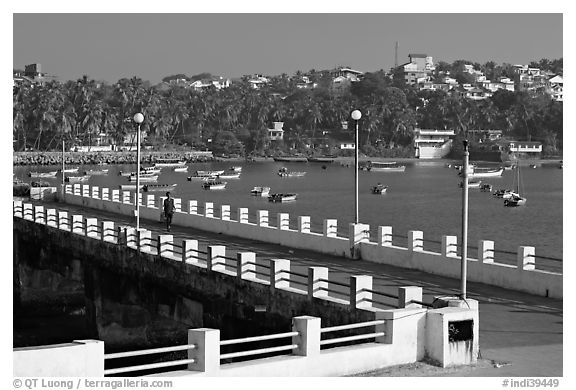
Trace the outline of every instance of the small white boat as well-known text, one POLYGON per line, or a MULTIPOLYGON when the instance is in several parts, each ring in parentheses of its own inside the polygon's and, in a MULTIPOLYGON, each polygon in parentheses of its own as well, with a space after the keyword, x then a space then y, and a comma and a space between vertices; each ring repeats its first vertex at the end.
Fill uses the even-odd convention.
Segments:
POLYGON ((34 178, 53 178, 57 176, 58 171, 53 171, 49 172, 29 172, 28 175, 29 177, 34 178))
POLYGON ((174 168, 174 172, 188 172, 188 167, 186 166, 184 167, 176 167, 174 168))
POLYGON ((141 167, 141 173, 152 174, 159 174, 161 171, 161 169, 154 166, 150 166, 146 167, 141 167))
POLYGON ((132 176, 136 174, 135 172, 127 172, 121 171, 118 173, 120 176, 127 177, 132 176))
MULTIPOLYGON (((468 183, 468 188, 480 188, 482 182, 479 180, 469 180, 468 183)), ((462 188, 463 188, 463 184, 462 180, 459 184, 459 187, 462 188)))
POLYGON ((520 169, 520 165, 517 165, 516 191, 514 192, 510 198, 504 200, 504 206, 507 207, 516 207, 525 205, 527 201, 526 197, 521 196, 520 193, 521 185, 520 180, 521 182, 520 169))
POLYGON ((239 179, 240 177, 240 173, 224 173, 220 175, 218 175, 218 178, 223 179, 239 179))
POLYGON ((251 191, 251 195, 255 196, 264 197, 268 197, 270 193, 271 188, 270 187, 266 187, 258 186, 256 187, 254 187, 251 191))
POLYGON ((233 166, 229 168, 229 171, 234 172, 242 172, 242 167, 240 166, 233 166))
POLYGON ((172 191, 176 188, 177 184, 147 184, 143 186, 143 191, 146 192, 163 192, 172 191))
MULTIPOLYGON (((77 173, 79 169, 79 167, 74 167, 76 168, 65 168, 63 172, 66 173, 77 173)), ((62 171, 61 169, 60 172, 62 171)))
POLYGON ((227 182, 224 182, 217 180, 213 181, 208 181, 202 184, 202 187, 206 190, 221 190, 226 188, 227 182))
POLYGON ((103 169, 101 170, 89 170, 84 172, 85 175, 105 175, 108 173, 108 169, 103 169))
POLYGON ((84 176, 69 176, 65 177, 65 182, 74 183, 85 182, 89 180, 90 178, 90 176, 86 175, 84 176))
POLYGON ((377 185, 372 187, 372 190, 371 190, 373 194, 377 194, 381 195, 386 193, 388 187, 381 184, 377 184, 377 185))
POLYGON ((187 163, 186 162, 179 159, 168 159, 170 158, 165 159, 159 158, 161 159, 157 159, 154 165, 155 168, 170 167, 179 166, 183 166, 187 163))
POLYGON ((283 167, 279 169, 278 174, 279 176, 284 177, 301 177, 306 175, 306 172, 288 171, 289 170, 285 167, 283 167))
POLYGON ((504 169, 505 168, 501 167, 497 169, 483 168, 474 168, 473 173, 468 175, 469 178, 478 178, 497 177, 501 177, 504 171, 504 169))
POLYGON ((404 172, 406 168, 406 165, 401 165, 396 162, 368 162, 367 166, 367 170, 371 172, 404 172))
MULTIPOLYGON (((140 175, 140 182, 156 182, 158 179, 158 175, 140 175)), ((136 175, 132 176, 131 176, 128 178, 130 182, 135 182, 138 180, 137 179, 136 175)))
POLYGON ((195 174, 196 177, 205 177, 218 176, 224 173, 224 170, 206 170, 208 171, 201 170, 197 170, 195 174))
POLYGON ((499 189, 493 193, 493 196, 504 199, 510 199, 514 196, 518 196, 518 194, 512 190, 504 189, 499 189))
POLYGON ((268 200, 272 202, 284 202, 295 201, 297 198, 297 194, 292 193, 286 194, 280 193, 276 193, 278 194, 272 194, 268 196, 268 200))

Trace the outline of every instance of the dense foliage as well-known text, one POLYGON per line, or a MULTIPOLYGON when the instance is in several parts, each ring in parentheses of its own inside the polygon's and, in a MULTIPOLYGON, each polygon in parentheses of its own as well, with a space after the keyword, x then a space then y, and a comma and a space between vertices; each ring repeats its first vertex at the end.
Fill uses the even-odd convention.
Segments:
MULTIPOLYGON (((299 72, 293 77, 283 75, 271 77, 268 86, 258 90, 251 88, 246 77, 219 91, 212 89, 200 92, 187 88, 162 84, 154 86, 138 78, 122 79, 112 85, 97 82, 86 77, 65 83, 51 82, 41 86, 23 86, 15 88, 13 99, 13 134, 16 150, 56 150, 64 139, 68 145, 93 144, 93 138, 105 132, 120 143, 134 128, 132 115, 139 111, 145 114, 143 129, 147 131, 147 143, 158 146, 185 144, 198 148, 210 148, 216 153, 255 154, 319 151, 333 154, 337 140, 353 140, 353 123, 345 129, 351 111, 356 108, 361 110, 359 145, 364 153, 371 155, 414 155, 411 146, 414 128, 453 129, 462 134, 471 129, 501 129, 507 136, 542 141, 546 154, 559 154, 562 148, 562 103, 553 101, 546 93, 537 93, 498 91, 488 100, 474 101, 441 91, 419 91, 380 71, 365 74, 362 81, 353 83, 349 90, 339 93, 330 90, 331 78, 329 71, 312 71, 305 73, 299 72), (273 121, 284 121, 284 142, 269 142, 266 129, 271 127, 273 121), (314 89, 297 89, 296 84, 304 74, 319 85, 314 89)), ((508 67, 489 63, 478 66, 488 74, 507 75, 508 67)), ((457 72, 465 61, 457 61, 451 65, 440 62, 436 68, 457 72)), ((546 65, 550 70, 561 66, 561 60, 541 60, 537 65, 546 65)), ((207 73, 191 77, 183 75, 168 76, 166 80, 181 78, 191 80, 211 76, 207 73)))

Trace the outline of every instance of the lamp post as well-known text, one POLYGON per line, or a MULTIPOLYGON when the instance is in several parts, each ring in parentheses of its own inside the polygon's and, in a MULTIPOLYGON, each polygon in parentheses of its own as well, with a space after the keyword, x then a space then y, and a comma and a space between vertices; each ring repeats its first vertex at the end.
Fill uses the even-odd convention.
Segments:
POLYGON ((468 231, 468 170, 469 160, 468 141, 464 139, 463 143, 464 149, 464 153, 462 170, 463 174, 462 209, 462 229, 461 234, 462 238, 461 263, 461 299, 466 300, 466 289, 467 267, 467 245, 468 239, 467 235, 468 231))
POLYGON ((139 231, 139 223, 140 217, 139 213, 140 205, 139 197, 140 193, 140 126, 144 119, 144 115, 141 113, 136 113, 133 118, 134 122, 138 124, 137 135, 137 159, 136 182, 136 201, 135 199, 136 207, 136 230, 139 231))
POLYGON ((358 122, 363 114, 358 110, 354 110, 351 114, 352 119, 355 121, 355 220, 355 224, 359 224, 359 216, 358 195, 358 159, 359 155, 358 140, 358 122))

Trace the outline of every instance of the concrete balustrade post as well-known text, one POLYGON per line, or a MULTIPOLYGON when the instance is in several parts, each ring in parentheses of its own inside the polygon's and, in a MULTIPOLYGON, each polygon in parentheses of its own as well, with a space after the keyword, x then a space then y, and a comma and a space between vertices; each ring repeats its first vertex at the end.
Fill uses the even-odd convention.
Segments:
POLYGON ((198 204, 197 200, 189 200, 188 203, 188 208, 189 214, 197 214, 198 208, 198 204))
MULTIPOLYGON (((131 195, 132 195, 130 191, 122 191, 122 203, 125 204, 134 204, 135 206, 135 203, 133 203, 132 202, 131 195)), ((135 202, 135 198, 134 197, 134 202, 135 202)))
POLYGON ((98 236, 98 230, 97 232, 98 226, 98 222, 97 218, 84 218, 84 231, 86 236, 88 237, 92 237, 97 238, 98 236))
POLYGON ((112 202, 120 202, 120 190, 116 189, 113 189, 112 192, 112 202))
POLYGON ((184 239, 182 242, 182 268, 188 263, 194 264, 198 264, 198 240, 188 239, 184 239))
POLYGON ((411 251, 423 251, 423 232, 421 231, 409 231, 408 234, 408 250, 411 251))
POLYGON ((55 209, 47 209, 46 212, 46 224, 49 226, 54 227, 58 227, 57 210, 55 209))
POLYGON ((284 289, 289 287, 289 283, 290 275, 288 272, 290 271, 290 261, 286 259, 270 259, 270 287, 272 290, 277 289, 284 289))
POLYGON ((287 213, 278 213, 277 216, 278 229, 281 230, 289 230, 289 214, 287 213))
POLYGON ((91 189, 91 197, 97 199, 99 198, 99 194, 100 188, 97 186, 93 186, 91 189))
POLYGON ((392 246, 392 227, 390 226, 379 226, 378 229, 378 245, 381 246, 392 246))
POLYGON ((68 216, 68 212, 64 211, 58 211, 57 217, 58 219, 58 228, 61 230, 71 230, 70 225, 70 221, 68 216))
POLYGON ((14 216, 22 218, 23 216, 23 202, 19 200, 14 200, 13 203, 13 214, 14 216))
POLYGON ((188 370, 209 373, 213 373, 220 369, 220 330, 216 329, 202 328, 188 330, 188 345, 195 345, 195 349, 189 349, 187 353, 187 359, 194 359, 194 362, 188 365, 188 370))
POLYGON ((453 236, 443 235, 442 238, 442 255, 446 257, 458 257, 457 250, 457 236, 453 236))
POLYGON ((85 235, 84 224, 84 216, 82 215, 72 215, 71 221, 72 223, 72 232, 75 233, 85 235))
POLYGON ((73 194, 73 186, 69 184, 66 184, 64 188, 65 189, 65 193, 68 194, 73 194))
POLYGON ((39 205, 35 205, 37 206, 34 206, 34 220, 36 223, 45 224, 45 211, 44 206, 39 205))
POLYGON ((477 258, 481 264, 488 264, 494 262, 494 241, 486 240, 478 240, 478 253, 477 258))
POLYGON ((110 199, 109 188, 102 188, 101 191, 101 199, 107 201, 111 200, 110 199))
POLYGON ((182 212, 182 199, 180 198, 174 198, 174 202, 175 212, 182 212))
POLYGON ((23 203, 23 217, 24 219, 33 221, 34 219, 34 213, 33 204, 29 203, 23 203))
POLYGON ((237 212, 238 218, 238 222, 241 223, 249 223, 248 208, 238 208, 238 214, 237 212))
POLYGON ((74 184, 73 187, 73 194, 77 196, 81 196, 82 194, 81 190, 82 192, 81 185, 79 184, 74 184))
POLYGON ((146 207, 149 208, 154 208, 155 202, 155 198, 154 194, 147 194, 146 197, 146 207))
POLYGON ((354 275, 350 277, 350 305, 353 309, 362 308, 372 307, 372 292, 366 290, 372 290, 373 284, 373 280, 372 276, 364 275, 354 275))
POLYGON ((228 205, 221 205, 220 216, 222 221, 229 221, 230 219, 230 206, 228 205))
POLYGON ((138 249, 138 243, 137 232, 135 227, 127 227, 125 228, 126 236, 126 246, 133 248, 138 249))
POLYGON ((143 206, 143 200, 144 194, 141 192, 136 192, 138 193, 134 193, 134 202, 129 203, 132 204, 136 205, 136 200, 138 200, 140 206, 143 206), (137 198, 139 199, 136 199, 137 198))
POLYGON ((207 247, 207 269, 213 271, 221 272, 221 271, 225 270, 225 260, 224 258, 226 250, 226 246, 216 245, 211 245, 207 247))
POLYGON ((535 247, 529 246, 521 246, 518 248, 517 261, 517 266, 519 270, 536 270, 535 264, 536 266, 535 259, 535 247))
POLYGON ((151 250, 151 245, 152 233, 150 230, 142 229, 142 228, 136 231, 137 245, 138 245, 137 250, 140 252, 148 252, 148 254, 151 250))
POLYGON ((257 216, 258 226, 263 227, 268 227, 269 225, 269 214, 268 210, 257 210, 257 216))
POLYGON ((369 240, 370 227, 366 224, 356 223, 349 223, 348 235, 351 255, 351 259, 357 259, 361 258, 360 249, 360 244, 363 242, 368 242, 369 240))
POLYGON ((237 252, 237 279, 247 279, 255 277, 256 265, 256 254, 253 252, 237 252))
POLYGON ((292 318, 292 331, 300 333, 298 334, 300 335, 292 337, 292 343, 298 345, 298 348, 294 349, 292 353, 293 355, 304 356, 316 356, 320 354, 321 326, 321 318, 309 316, 300 316, 292 318))
POLYGON ((214 216, 214 203, 212 202, 205 202, 205 210, 204 216, 207 218, 213 218, 214 216))
POLYGON ((161 257, 172 256, 173 252, 173 235, 160 235, 158 236, 157 247, 157 252, 159 257, 161 257))
POLYGON ((311 217, 309 216, 299 216, 298 219, 299 232, 302 233, 310 233, 311 229, 311 217))
POLYGON ((90 197, 90 185, 86 184, 83 184, 82 187, 82 197, 90 197))
POLYGON ((336 237, 337 235, 337 220, 335 219, 324 219, 323 224, 323 233, 325 237, 336 237))
POLYGON ((109 242, 113 242, 114 240, 114 235, 115 225, 113 221, 100 221, 100 226, 101 240, 104 241, 109 242))
POLYGON ((328 280, 328 268, 324 267, 308 267, 308 299, 327 297, 328 293, 325 289, 328 287, 328 283, 322 280, 328 280))
POLYGON ((412 302, 413 300, 422 302, 422 288, 415 286, 406 286, 404 287, 398 287, 398 308, 421 308, 422 306, 421 304, 412 302))

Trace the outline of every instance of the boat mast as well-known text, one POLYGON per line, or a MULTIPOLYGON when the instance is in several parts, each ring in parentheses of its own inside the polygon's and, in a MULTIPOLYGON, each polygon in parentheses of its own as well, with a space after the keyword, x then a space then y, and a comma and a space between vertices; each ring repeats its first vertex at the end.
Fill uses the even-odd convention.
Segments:
POLYGON ((65 182, 65 142, 66 141, 62 140, 62 188, 64 188, 65 182))

